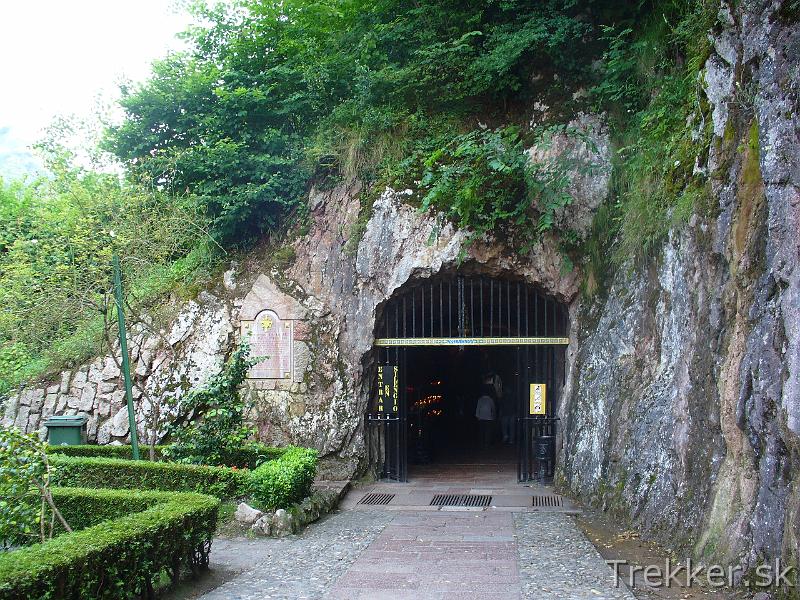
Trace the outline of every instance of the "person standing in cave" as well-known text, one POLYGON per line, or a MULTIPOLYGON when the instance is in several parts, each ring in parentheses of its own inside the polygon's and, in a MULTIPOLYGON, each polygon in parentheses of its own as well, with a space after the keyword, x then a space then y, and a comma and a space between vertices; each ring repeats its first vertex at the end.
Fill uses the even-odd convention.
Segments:
POLYGON ((493 395, 494 391, 492 385, 483 385, 482 394, 478 399, 476 407, 475 416, 478 421, 479 430, 481 443, 481 447, 485 449, 491 444, 493 435, 493 429, 495 425, 496 413, 496 404, 493 395))
POLYGON ((495 401, 496 411, 496 419, 500 425, 500 430, 492 435, 499 434, 502 436, 502 442, 505 444, 513 443, 514 423, 515 415, 513 409, 513 402, 509 395, 504 396, 502 379, 496 371, 490 370, 483 376, 483 384, 492 389, 492 397, 495 401))

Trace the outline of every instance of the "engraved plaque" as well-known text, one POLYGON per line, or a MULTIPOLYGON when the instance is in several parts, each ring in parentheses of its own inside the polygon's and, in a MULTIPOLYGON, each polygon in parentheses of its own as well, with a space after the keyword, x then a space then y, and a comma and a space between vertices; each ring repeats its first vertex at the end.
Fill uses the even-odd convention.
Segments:
POLYGON ((251 348, 250 357, 262 359, 249 370, 248 377, 252 379, 291 379, 293 363, 293 321, 280 319, 276 313, 270 310, 262 310, 253 321, 244 325, 244 333, 249 333, 249 340, 251 348))

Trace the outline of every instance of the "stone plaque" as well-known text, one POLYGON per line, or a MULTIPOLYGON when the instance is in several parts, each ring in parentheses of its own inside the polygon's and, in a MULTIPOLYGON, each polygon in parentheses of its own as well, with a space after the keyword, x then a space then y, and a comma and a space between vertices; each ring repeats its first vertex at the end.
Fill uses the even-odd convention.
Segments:
POLYGON ((263 358, 248 372, 248 377, 252 379, 278 379, 291 380, 293 367, 293 320, 281 320, 275 312, 270 310, 263 310, 256 315, 255 320, 244 325, 246 335, 248 332, 251 349, 250 355, 254 358, 263 358))

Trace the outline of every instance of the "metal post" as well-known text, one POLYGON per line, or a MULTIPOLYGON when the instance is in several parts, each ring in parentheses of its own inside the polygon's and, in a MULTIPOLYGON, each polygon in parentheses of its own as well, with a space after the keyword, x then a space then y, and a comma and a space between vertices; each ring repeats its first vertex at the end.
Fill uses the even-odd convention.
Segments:
POLYGON ((122 360, 122 371, 125 387, 132 452, 134 461, 140 459, 132 394, 132 382, 130 372, 130 366, 126 335, 123 296, 120 265, 118 256, 114 253, 113 258, 114 284, 114 289, 117 312, 119 333, 120 349, 122 360))

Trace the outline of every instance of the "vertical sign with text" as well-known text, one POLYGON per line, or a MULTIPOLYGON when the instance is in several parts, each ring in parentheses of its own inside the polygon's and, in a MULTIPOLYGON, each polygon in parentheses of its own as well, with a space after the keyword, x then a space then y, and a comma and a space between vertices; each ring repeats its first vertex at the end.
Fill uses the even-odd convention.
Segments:
POLYGON ((396 414, 399 410, 399 367, 396 365, 378 365, 377 381, 378 387, 377 412, 381 413, 396 414))
POLYGON ((540 383, 530 383, 530 415, 547 415, 546 406, 546 384, 540 383))

